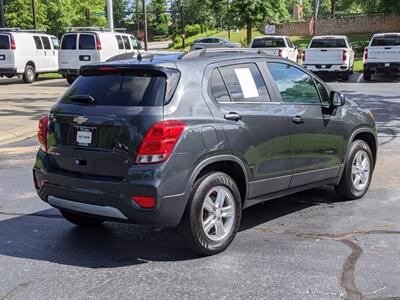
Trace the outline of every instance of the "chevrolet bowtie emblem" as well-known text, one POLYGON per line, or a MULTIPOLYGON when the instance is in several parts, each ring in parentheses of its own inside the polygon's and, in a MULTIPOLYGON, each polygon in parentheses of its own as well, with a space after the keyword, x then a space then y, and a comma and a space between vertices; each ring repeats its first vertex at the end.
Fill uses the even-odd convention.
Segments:
POLYGON ((82 116, 78 116, 74 118, 73 121, 74 123, 78 124, 82 124, 88 120, 88 118, 82 116))

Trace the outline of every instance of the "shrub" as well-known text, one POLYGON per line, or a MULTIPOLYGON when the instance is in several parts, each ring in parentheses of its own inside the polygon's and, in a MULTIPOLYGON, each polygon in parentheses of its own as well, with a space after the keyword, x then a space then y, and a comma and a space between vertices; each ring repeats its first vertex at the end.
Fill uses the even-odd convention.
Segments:
POLYGON ((198 24, 194 24, 192 25, 186 25, 185 28, 186 36, 193 36, 197 34, 201 33, 201 29, 202 29, 200 25, 198 24))

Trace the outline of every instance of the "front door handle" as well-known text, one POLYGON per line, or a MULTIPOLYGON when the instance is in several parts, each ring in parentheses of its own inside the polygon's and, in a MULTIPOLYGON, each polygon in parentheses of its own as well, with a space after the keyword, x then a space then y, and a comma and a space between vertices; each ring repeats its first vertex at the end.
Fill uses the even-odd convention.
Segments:
POLYGON ((304 122, 304 121, 303 117, 300 116, 296 116, 292 118, 292 122, 296 124, 303 124, 304 122))
POLYGON ((224 118, 228 120, 237 121, 241 120, 242 117, 237 113, 235 112, 230 112, 226 114, 225 113, 224 118))

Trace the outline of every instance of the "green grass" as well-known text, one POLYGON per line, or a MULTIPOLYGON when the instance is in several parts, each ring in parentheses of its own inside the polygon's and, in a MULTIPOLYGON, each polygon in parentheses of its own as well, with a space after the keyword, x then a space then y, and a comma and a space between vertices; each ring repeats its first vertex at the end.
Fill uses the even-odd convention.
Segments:
POLYGON ((354 72, 363 72, 363 60, 361 59, 356 59, 354 63, 354 72))
POLYGON ((57 73, 45 73, 43 74, 39 74, 39 78, 42 79, 57 79, 62 78, 62 75, 61 75, 57 73))

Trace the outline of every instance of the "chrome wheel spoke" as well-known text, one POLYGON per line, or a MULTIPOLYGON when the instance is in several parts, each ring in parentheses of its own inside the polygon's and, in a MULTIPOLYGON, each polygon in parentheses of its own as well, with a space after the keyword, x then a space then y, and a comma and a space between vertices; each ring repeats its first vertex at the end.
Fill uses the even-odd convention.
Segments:
POLYGON ((215 235, 218 237, 222 237, 224 235, 225 231, 225 229, 222 221, 221 220, 217 220, 215 223, 215 235))
POLYGON ((219 189, 217 195, 216 201, 215 203, 217 208, 221 208, 223 206, 225 199, 225 197, 226 193, 224 189, 219 189))
POLYGON ((209 196, 205 199, 204 206, 204 207, 208 212, 212 213, 213 212, 215 208, 215 204, 209 196))
POLYGON ((355 188, 360 191, 364 189, 368 184, 370 175, 370 163, 368 154, 363 150, 359 150, 356 154, 353 160, 351 171, 351 179, 355 188))
POLYGON ((215 225, 215 220, 211 214, 204 222, 203 220, 203 228, 205 233, 208 234, 210 231, 215 225))
POLYGON ((221 217, 223 218, 227 218, 233 216, 234 212, 233 207, 231 206, 226 206, 221 209, 221 217))

